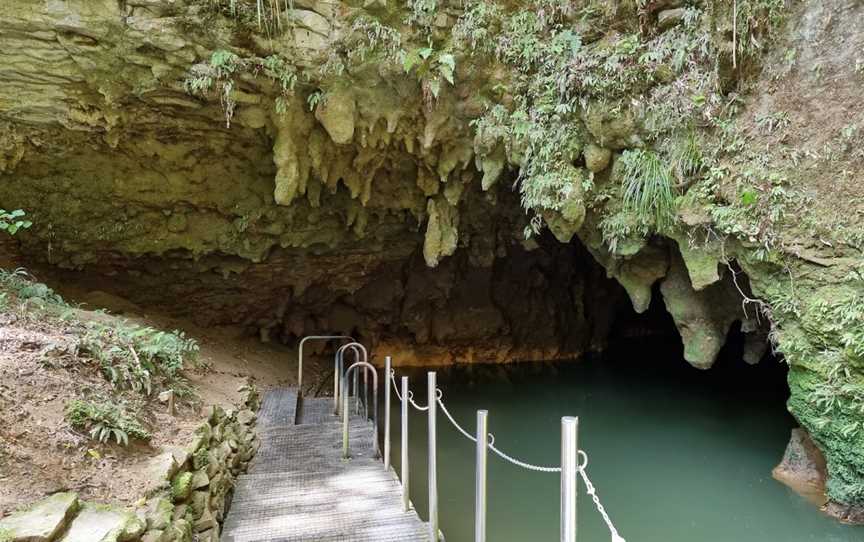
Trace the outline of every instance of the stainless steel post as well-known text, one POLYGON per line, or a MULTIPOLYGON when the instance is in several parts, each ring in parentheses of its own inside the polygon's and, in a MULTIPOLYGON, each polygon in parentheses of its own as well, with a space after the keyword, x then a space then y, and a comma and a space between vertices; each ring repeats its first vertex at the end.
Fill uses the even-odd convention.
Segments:
POLYGON ((299 346, 298 359, 298 378, 297 376, 298 383, 297 387, 298 391, 298 395, 303 396, 303 348, 305 343, 310 340, 326 340, 324 341, 343 339, 351 341, 354 341, 353 337, 341 335, 328 335, 326 336, 307 336, 301 339, 299 346))
MULTIPOLYGON (((369 418, 369 375, 366 369, 363 372, 363 385, 364 395, 363 399, 364 409, 364 417, 367 421, 369 418)), ((376 436, 376 443, 377 441, 377 434, 376 436)))
POLYGON ((391 375, 391 357, 386 355, 385 359, 384 382, 385 391, 384 420, 384 465, 385 471, 389 471, 390 467, 390 455, 391 451, 390 430, 391 406, 391 387, 390 383, 391 375))
POLYGON ((428 382, 428 481, 429 503, 429 528, 430 534, 429 538, 430 542, 435 542, 439 541, 438 516, 437 473, 437 449, 436 426, 437 389, 436 382, 436 373, 431 371, 427 374, 428 382))
POLYGON ((406 513, 410 510, 410 486, 409 481, 410 477, 409 460, 408 426, 409 404, 408 391, 409 393, 408 377, 404 376, 401 379, 401 460, 403 499, 403 508, 406 513))
POLYGON ((353 393, 355 400, 355 414, 359 416, 360 406, 359 383, 359 371, 355 371, 353 378, 353 393))
POLYGON ((578 459, 578 417, 562 417, 561 422, 561 483, 560 538, 561 542, 576 542, 577 532, 577 481, 578 459))
POLYGON ((341 378, 343 391, 346 391, 342 395, 343 407, 342 411, 343 417, 342 421, 343 445, 343 459, 349 459, 349 397, 347 391, 347 373, 343 373, 341 378))
MULTIPOLYGON (((378 437, 380 429, 379 407, 378 392, 378 384, 377 371, 374 369, 370 369, 373 380, 373 414, 372 419, 374 430, 374 447, 376 460, 381 458, 381 451, 378 437)), ((368 406, 367 408, 367 414, 368 412, 368 406)))
POLYGON ((334 380, 334 414, 338 416, 340 411, 340 387, 343 358, 344 349, 340 347, 337 351, 336 356, 334 380))
POLYGON ((475 542, 486 542, 487 482, 488 420, 487 422, 488 411, 484 410, 477 410, 476 447, 475 501, 475 542))

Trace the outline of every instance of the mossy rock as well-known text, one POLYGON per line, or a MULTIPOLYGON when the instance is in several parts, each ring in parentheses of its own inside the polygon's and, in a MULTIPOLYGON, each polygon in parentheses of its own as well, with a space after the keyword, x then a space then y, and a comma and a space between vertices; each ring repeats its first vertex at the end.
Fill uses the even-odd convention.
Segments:
POLYGON ((183 472, 176 475, 171 485, 171 494, 174 502, 182 502, 188 499, 191 493, 192 489, 193 474, 190 472, 183 472))
POLYGON ((0 542, 46 542, 54 540, 66 527, 79 510, 78 496, 74 493, 57 493, 5 518, 0 521, 0 542))

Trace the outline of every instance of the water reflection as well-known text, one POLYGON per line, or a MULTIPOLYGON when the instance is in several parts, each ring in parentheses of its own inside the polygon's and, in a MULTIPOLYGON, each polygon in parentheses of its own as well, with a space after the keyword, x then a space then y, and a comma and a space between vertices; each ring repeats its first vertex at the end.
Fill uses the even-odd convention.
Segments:
MULTIPOLYGON (((707 373, 689 367, 675 350, 651 347, 619 352, 605 358, 565 364, 527 364, 514 367, 455 367, 438 373, 449 410, 469 431, 473 431, 477 408, 489 409, 489 427, 503 451, 536 464, 558 464, 561 415, 580 415, 580 445, 592 457, 588 472, 620 533, 631 542, 708 542, 823 541, 850 542, 864 540, 864 528, 841 525, 825 516, 803 498, 771 478, 771 470, 780 459, 794 421, 786 411, 785 367, 773 360, 754 367, 728 359, 707 373)), ((557 541, 559 482, 557 475, 524 471, 490 454, 488 540, 496 542, 557 541)), ((473 538, 474 447, 439 414, 439 486, 441 527, 449 542, 470 542, 473 538)), ((426 419, 416 411, 411 418, 412 499, 423 517, 426 509, 426 419)), ((579 540, 609 541, 609 533, 580 484, 579 540)), ((425 372, 414 371, 411 380, 418 402, 425 404, 425 372)), ((399 409, 394 403, 394 467, 399 469, 399 409)))

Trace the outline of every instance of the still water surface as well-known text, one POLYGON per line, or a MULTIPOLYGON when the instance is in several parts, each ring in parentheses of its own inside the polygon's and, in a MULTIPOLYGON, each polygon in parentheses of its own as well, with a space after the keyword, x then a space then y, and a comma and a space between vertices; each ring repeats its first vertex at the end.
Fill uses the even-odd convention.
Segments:
MULTIPOLYGON (((707 372, 692 369, 674 352, 667 354, 649 348, 637 359, 632 352, 565 364, 524 364, 508 368, 457 366, 438 373, 439 387, 452 414, 470 433, 474 431, 477 408, 489 409, 489 426, 501 450, 532 463, 553 466, 560 462, 560 416, 580 416, 580 447, 590 455, 588 473, 620 533, 629 542, 859 542, 864 541, 864 527, 843 526, 822 515, 814 506, 772 478, 770 472, 782 455, 794 421, 786 410, 785 369, 774 360, 752 368, 741 362, 727 362, 707 372)), ((488 541, 493 542, 558 541, 559 477, 555 474, 528 472, 489 455, 488 541)), ((474 445, 455 431, 439 410, 438 425, 438 464, 440 523, 448 542, 473 541, 474 445)), ((412 500, 425 520, 427 508, 426 417, 415 410, 410 419, 412 500)), ((611 537, 580 483, 578 515, 580 542, 608 541, 611 537)), ((393 467, 400 469, 399 407, 393 395, 393 467)), ((418 404, 426 404, 426 372, 414 371, 410 382, 418 404)))

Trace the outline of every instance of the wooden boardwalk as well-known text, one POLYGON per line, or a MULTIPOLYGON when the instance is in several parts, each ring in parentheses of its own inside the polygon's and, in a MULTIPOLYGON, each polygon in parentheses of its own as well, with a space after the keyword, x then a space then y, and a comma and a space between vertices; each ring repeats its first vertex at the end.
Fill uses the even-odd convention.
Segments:
POLYGON ((403 513, 400 484, 394 472, 385 472, 382 462, 374 457, 374 428, 371 422, 355 417, 350 420, 350 443, 352 460, 342 461, 342 424, 332 413, 332 398, 304 399, 299 414, 295 390, 271 390, 265 396, 259 416, 258 427, 262 444, 247 473, 238 478, 231 507, 223 528, 222 542, 350 542, 428 541, 428 528, 414 511, 403 513))

